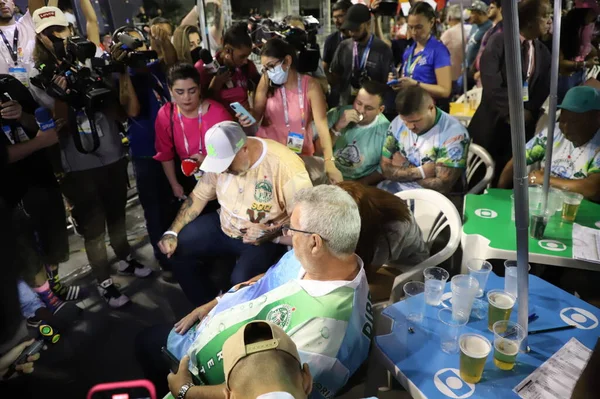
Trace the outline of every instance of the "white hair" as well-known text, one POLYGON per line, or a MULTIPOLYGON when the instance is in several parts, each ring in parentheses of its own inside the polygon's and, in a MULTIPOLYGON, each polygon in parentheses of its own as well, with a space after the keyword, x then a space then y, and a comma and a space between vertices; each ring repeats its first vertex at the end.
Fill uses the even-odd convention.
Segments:
POLYGON ((359 239, 361 224, 360 216, 356 202, 347 192, 338 186, 330 185, 320 185, 315 187, 303 189, 296 194, 294 200, 295 205, 301 209, 299 229, 320 235, 325 241, 327 246, 334 256, 340 257, 354 253, 359 239))
POLYGON ((446 20, 448 21, 452 20, 456 20, 460 21, 462 19, 463 15, 461 11, 460 5, 453 5, 449 7, 448 6, 446 20))

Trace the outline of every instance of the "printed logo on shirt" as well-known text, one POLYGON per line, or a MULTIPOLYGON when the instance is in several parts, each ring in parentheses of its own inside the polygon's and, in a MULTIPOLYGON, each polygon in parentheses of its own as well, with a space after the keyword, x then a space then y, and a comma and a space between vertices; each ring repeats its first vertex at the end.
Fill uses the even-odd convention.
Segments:
POLYGON ((356 166, 361 164, 364 158, 365 157, 361 157, 359 148, 354 144, 357 142, 352 142, 354 143, 350 144, 336 152, 335 157, 338 163, 342 166, 352 168, 356 166))
POLYGON ((251 210, 255 211, 264 212, 270 212, 271 208, 272 210, 272 205, 268 204, 264 204, 255 202, 254 201, 251 207, 251 210))
POLYGON ((569 159, 553 159, 552 166, 551 170, 554 175, 561 178, 569 179, 576 176, 574 174, 575 167, 574 162, 569 159))
POLYGON ((265 175, 265 180, 260 181, 256 183, 254 196, 256 201, 263 203, 269 203, 273 198, 273 187, 272 183, 267 180, 265 175))
POLYGON ((421 56, 417 63, 417 65, 422 66, 427 64, 427 57, 425 56, 421 56))
POLYGON ((292 316, 296 308, 286 304, 284 304, 276 307, 269 311, 266 317, 266 321, 270 322, 279 326, 285 331, 287 331, 287 329, 291 323, 292 316))

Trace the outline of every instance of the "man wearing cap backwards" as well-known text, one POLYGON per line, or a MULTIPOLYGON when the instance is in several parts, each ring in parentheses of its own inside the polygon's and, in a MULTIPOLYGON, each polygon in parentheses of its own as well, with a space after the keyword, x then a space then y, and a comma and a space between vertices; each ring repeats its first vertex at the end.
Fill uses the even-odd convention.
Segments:
MULTIPOLYGON (((569 90, 560 106, 561 112, 559 120, 555 127, 550 185, 558 188, 580 193, 588 199, 596 202, 600 201, 600 91, 588 86, 578 86, 569 90)), ((544 163, 548 130, 546 128, 527 143, 526 157, 528 165, 538 162, 544 163)), ((511 159, 503 170, 499 183, 500 188, 510 188, 513 178, 513 160, 511 159)), ((544 170, 534 170, 529 175, 529 184, 542 184, 544 170)))
POLYGON ((471 69, 474 64, 481 45, 482 39, 485 34, 493 25, 492 21, 489 20, 488 14, 488 5, 484 2, 480 0, 475 0, 469 8, 471 15, 471 22, 473 26, 468 40, 466 54, 466 66, 471 69))
POLYGON ((374 80, 386 84, 388 73, 392 72, 394 62, 391 48, 374 35, 370 33, 371 15, 368 7, 363 4, 356 4, 348 9, 341 29, 348 32, 350 37, 340 43, 330 65, 331 77, 330 82, 331 86, 337 88, 340 93, 340 106, 351 104, 358 92, 364 80, 374 80))
MULTIPOLYGON (((194 386, 188 390, 185 399, 204 398, 222 398, 225 380, 223 343, 242 326, 251 321, 265 320, 280 326, 296 344, 303 363, 309 364, 314 381, 311 399, 331 398, 341 389, 366 359, 373 330, 372 307, 369 299, 368 286, 362 260, 354 254, 360 233, 361 219, 355 202, 340 186, 322 185, 299 191, 294 200, 295 204, 289 224, 283 229, 292 240, 294 250, 289 252, 254 283, 245 284, 198 308, 173 326, 153 327, 137 338, 136 353, 147 378, 152 379, 159 391, 164 386, 166 373, 161 367, 160 347, 164 344, 180 360, 185 354, 191 357, 190 372, 200 376, 209 386, 194 386)), ((169 379, 169 389, 177 398, 183 386, 192 380, 186 368, 169 379)))
POLYGON ((219 290, 208 281, 209 269, 203 273, 197 263, 202 258, 232 255, 238 258, 231 276, 231 284, 238 284, 266 271, 274 262, 279 251, 279 236, 271 234, 289 220, 293 204, 292 200, 297 191, 312 184, 301 159, 286 147, 272 140, 247 137, 240 126, 233 122, 221 122, 208 130, 205 137, 207 155, 200 168, 205 174, 183 205, 175 220, 159 242, 159 247, 164 254, 172 258, 174 273, 188 299, 197 306, 215 297, 219 290), (220 213, 210 213, 198 217, 208 202, 216 198, 221 206, 220 213))

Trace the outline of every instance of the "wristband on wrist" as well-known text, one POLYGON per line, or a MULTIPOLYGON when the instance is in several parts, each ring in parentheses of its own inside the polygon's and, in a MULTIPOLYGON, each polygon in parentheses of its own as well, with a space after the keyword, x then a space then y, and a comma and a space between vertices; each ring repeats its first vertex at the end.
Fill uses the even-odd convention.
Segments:
POLYGON ((178 237, 178 233, 174 232, 175 231, 167 230, 169 231, 165 231, 162 236, 171 235, 175 237, 176 238, 178 237))
POLYGON ((426 177, 423 167, 424 166, 419 166, 418 169, 421 174, 422 178, 423 179, 427 178, 426 177))

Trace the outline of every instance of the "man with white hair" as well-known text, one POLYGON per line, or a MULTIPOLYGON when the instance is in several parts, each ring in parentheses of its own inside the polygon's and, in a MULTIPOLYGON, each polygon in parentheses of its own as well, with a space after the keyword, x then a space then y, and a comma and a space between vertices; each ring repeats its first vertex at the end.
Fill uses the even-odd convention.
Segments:
POLYGON ((463 49, 470 34, 471 26, 464 24, 464 36, 461 30, 461 20, 463 17, 460 5, 453 5, 447 8, 447 23, 449 27, 441 36, 441 41, 449 50, 451 57, 451 65, 452 81, 455 82, 461 77, 463 61, 463 49))
POLYGON ((372 310, 363 262, 354 252, 359 238, 361 221, 356 203, 344 190, 336 186, 322 185, 300 191, 294 198, 294 207, 289 224, 284 227, 285 234, 291 236, 294 250, 289 252, 261 278, 235 287, 223 296, 200 307, 178 322, 172 331, 171 326, 140 336, 137 348, 138 358, 148 378, 152 379, 160 392, 166 372, 160 370, 160 346, 167 342, 167 348, 179 360, 185 355, 191 356, 190 368, 169 376, 169 389, 174 397, 190 399, 199 398, 222 398, 225 378, 223 370, 223 343, 243 325, 256 320, 265 320, 280 326, 297 345, 301 360, 309 365, 314 379, 312 398, 330 398, 345 385, 349 378, 366 359, 373 330, 372 310), (190 371, 206 384, 208 386, 194 386, 190 371))

